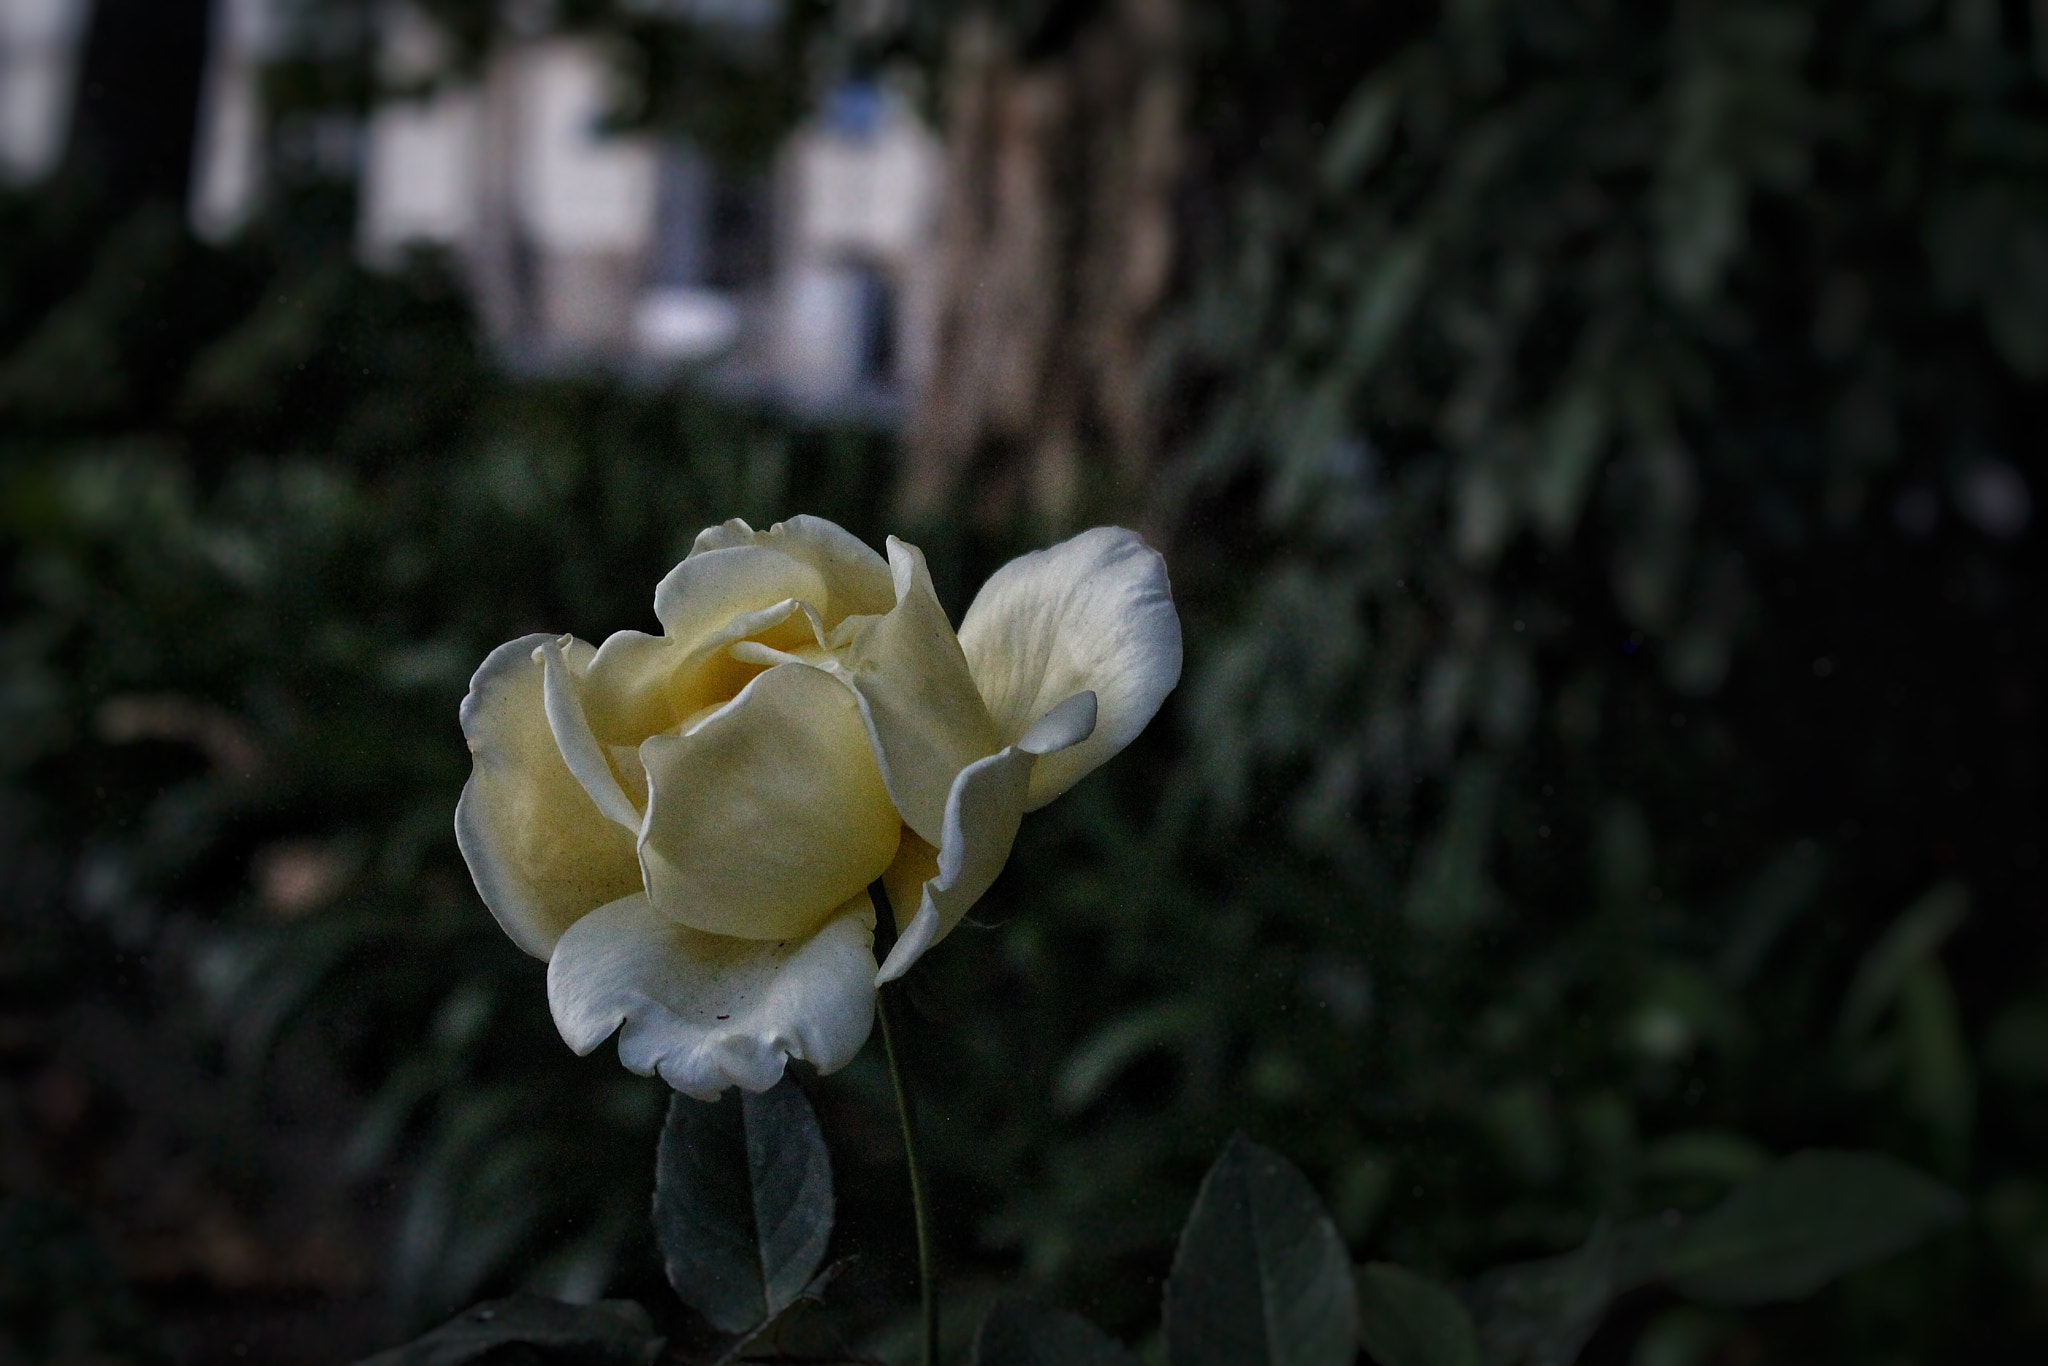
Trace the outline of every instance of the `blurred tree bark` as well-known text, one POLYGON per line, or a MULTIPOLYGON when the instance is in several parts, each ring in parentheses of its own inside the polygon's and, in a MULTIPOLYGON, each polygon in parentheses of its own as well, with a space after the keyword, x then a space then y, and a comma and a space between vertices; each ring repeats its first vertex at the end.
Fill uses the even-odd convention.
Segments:
POLYGON ((964 504, 976 520, 991 524, 1024 517, 1053 529, 1071 523, 1086 505, 1128 506, 1143 487, 1155 456, 1158 421, 1148 366, 1153 325, 1172 270, 1175 247, 1175 191, 1182 159, 1184 84, 1178 0, 1106 0, 1075 23, 1070 38, 1035 52, 983 12, 962 19, 952 36, 944 91, 949 173, 939 232, 937 348, 908 436, 902 496, 906 514, 929 519, 964 504))
POLYGON ((93 6, 83 50, 77 102, 67 156, 75 172, 82 170, 118 206, 158 200, 182 207, 187 193, 210 14, 206 0, 102 0, 93 6))

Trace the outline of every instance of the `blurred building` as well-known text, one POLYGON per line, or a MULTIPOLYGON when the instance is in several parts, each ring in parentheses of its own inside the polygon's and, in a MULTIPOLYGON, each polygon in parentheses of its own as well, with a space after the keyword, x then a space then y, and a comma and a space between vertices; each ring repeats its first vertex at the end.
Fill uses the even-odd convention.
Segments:
POLYGON ((21 184, 38 179, 54 170, 65 149, 75 97, 75 85, 86 14, 84 0, 0 0, 0 179, 21 184))
MULTIPOLYGON (((544 32, 505 37, 471 70, 458 63, 449 39, 410 3, 377 7, 375 74, 379 97, 361 128, 294 129, 295 141, 323 141, 313 160, 342 163, 358 184, 358 254, 371 269, 397 269, 417 250, 446 252, 470 287, 487 335, 509 366, 531 372, 607 370, 649 376, 689 367, 713 383, 806 410, 893 419, 929 370, 935 305, 931 267, 942 155, 937 140, 897 95, 874 82, 834 90, 764 172, 725 168, 685 142, 650 133, 611 131, 613 65, 600 39, 544 32)), ((233 238, 258 214, 280 135, 260 104, 264 70, 290 40, 284 0, 209 0, 206 57, 195 122, 187 211, 195 232, 214 242, 233 238)), ((88 0, 0 0, 0 173, 21 181, 48 174, 62 156, 88 0)), ((774 6, 737 6, 738 23, 773 21, 774 6)))

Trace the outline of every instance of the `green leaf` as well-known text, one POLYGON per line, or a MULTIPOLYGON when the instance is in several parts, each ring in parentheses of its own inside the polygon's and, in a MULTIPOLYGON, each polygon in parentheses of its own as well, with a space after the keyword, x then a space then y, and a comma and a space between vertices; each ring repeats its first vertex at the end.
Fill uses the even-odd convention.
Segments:
POLYGON ((1590 377, 1575 384, 1554 405, 1543 421, 1528 491, 1529 506, 1538 527, 1553 548, 1568 544, 1576 527, 1589 480, 1607 443, 1609 418, 1606 396, 1590 377))
POLYGON ((1016 1299, 1004 1299, 992 1306, 978 1329, 974 1345, 973 1366, 1137 1366, 1137 1359, 1124 1347, 1080 1317, 1064 1312, 1044 1309, 1016 1299))
POLYGON ((1170 1366, 1347 1366, 1356 1358, 1358 1314, 1350 1262, 1340 1237, 1306 1178, 1281 1156, 1238 1135, 1232 1139, 1203 1182, 1183 1232, 1166 1289, 1164 1332, 1170 1366))
POLYGON ((1886 1156, 1868 1153, 1811 1151, 1777 1162, 1737 1188, 1729 1197, 1676 1237, 1664 1252, 1659 1270, 1684 1295, 1710 1302, 1749 1304, 1801 1298, 1842 1273, 1898 1252, 1963 1216, 1963 1203, 1949 1188, 1886 1156))
POLYGON ((1786 850, 1765 867, 1731 901, 1724 913, 1729 932, 1716 964, 1723 979, 1737 986, 1748 982, 1785 929, 1810 906, 1821 885, 1827 864, 1808 844, 1786 850))
POLYGON ((2010 1004, 2000 1012, 1988 1030, 1985 1043, 1986 1064, 1989 1070, 2005 1081, 2017 1085, 2035 1085, 2048 1081, 2048 997, 2036 996, 2010 1004))
POLYGON ((1338 371, 1351 377, 1365 376, 1374 370, 1408 322, 1429 280, 1435 242, 1426 227, 1419 227, 1390 243, 1379 257, 1353 305, 1338 371))
POLYGON ((1916 964, 1900 984, 1898 1026, 1906 1107, 1929 1126, 1934 1140, 1937 1170, 1951 1178, 1958 1176, 1966 1163, 1976 1111, 1975 1081, 1955 993, 1939 962, 1929 959, 1916 964))
POLYGON ((1648 1147, 1642 1155, 1640 1174, 1648 1178, 1709 1180, 1730 1185, 1749 1177, 1768 1164, 1769 1156, 1752 1138, 1730 1130, 1689 1130, 1667 1136, 1648 1147))
POLYGON ((659 1143, 653 1222, 668 1278, 678 1295, 719 1329, 741 1334, 783 1311, 800 1297, 823 1261, 834 1220, 834 1198, 829 1156, 812 1107, 794 1081, 789 1076, 761 1095, 730 1091, 714 1104, 674 1095, 659 1143))
POLYGON ((1080 1044, 1062 1066, 1055 1083, 1052 1103, 1063 1113, 1077 1113, 1097 1101, 1134 1061, 1157 1048, 1183 1041, 1212 1017, 1199 1001, 1173 999, 1133 1011, 1098 1029, 1080 1044))
POLYGON ((1469 1294, 1486 1361, 1519 1363, 1523 1366, 1570 1366, 1599 1326, 1614 1299, 1653 1277, 1668 1233, 1657 1220, 1639 1220, 1616 1227, 1602 1222, 1579 1248, 1566 1254, 1498 1268, 1477 1279, 1469 1294))
POLYGON ((1903 912, 1866 954, 1846 994, 1837 1030, 1838 1039, 1851 1044, 1864 1036, 1895 1000, 1913 967, 1932 956, 1966 916, 1969 906, 1969 890, 1958 882, 1946 882, 1934 888, 1903 912))
POLYGON ((1356 1270, 1356 1282, 1361 1344, 1379 1366, 1479 1366, 1479 1350, 1475 1329, 1466 1308, 1451 1291, 1435 1282, 1396 1265, 1374 1262, 1356 1270))
POLYGON ((367 1357, 357 1366, 462 1366, 505 1348, 524 1347, 532 1350, 526 1358, 578 1366, 642 1366, 653 1361, 664 1345, 644 1308, 630 1301, 607 1301, 586 1305, 570 1305, 540 1296, 522 1294, 474 1307, 413 1342, 367 1357))
POLYGON ((1349 189, 1376 167, 1390 144, 1404 91, 1397 74, 1382 73, 1362 83, 1350 96, 1333 121, 1319 153, 1319 177, 1325 190, 1335 194, 1349 189))

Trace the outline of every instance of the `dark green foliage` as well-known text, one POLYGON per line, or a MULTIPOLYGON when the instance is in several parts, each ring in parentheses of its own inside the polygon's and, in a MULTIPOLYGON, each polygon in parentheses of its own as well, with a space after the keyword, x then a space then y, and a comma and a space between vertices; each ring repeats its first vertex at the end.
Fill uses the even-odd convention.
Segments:
POLYGON ((587 1305, 571 1305, 532 1295, 522 1295, 475 1306, 414 1342, 366 1358, 360 1366, 463 1366, 476 1361, 546 1363, 550 1366, 650 1366, 665 1345, 645 1310, 630 1301, 609 1300, 587 1305))
MULTIPOLYGON (((1010 873, 909 985, 931 1012, 914 1060, 951 1272, 1011 1276, 1139 1341, 1201 1173, 1237 1128, 1282 1149, 1311 1175, 1352 1258, 1396 1262, 1462 1288, 1492 1361, 2029 1361, 2048 1346, 2048 947, 2038 905, 2042 662, 2042 161, 2048 126, 2039 15, 2016 4, 1185 5, 1193 93, 1190 224, 1162 362, 1179 400, 1155 506, 1097 512, 1160 530, 1190 634, 1184 689, 1132 752, 1027 823, 1010 873), (1761 1313, 1676 1304, 1657 1261, 1787 1151, 1878 1150, 1942 1177, 1970 1211, 1962 1228, 1761 1313), (2032 489, 2032 526, 1984 489, 2032 489)), ((402 1173, 390 1284, 412 1313, 441 1313, 485 1289, 655 1280, 640 1220, 663 1093, 600 1056, 569 1059, 548 1023, 540 978, 475 903, 446 827, 466 765, 452 717, 469 667, 520 631, 646 626, 650 587, 701 525, 809 510, 923 542, 956 616, 985 570, 1033 540, 886 525, 887 455, 866 436, 802 432, 681 393, 494 376, 433 264, 389 281, 347 267, 345 206, 306 190, 246 249, 203 251, 165 210, 104 223, 56 192, 0 206, 0 515, 5 517, 3 981, 10 1009, 49 1010, 131 972, 128 1006, 204 1023, 226 1070, 261 1080, 285 1041, 317 1040, 371 1097, 350 1156, 360 1171, 402 1173), (345 872, 326 903, 286 916, 260 894, 254 869, 308 847, 345 872)), ((910 1299, 886 1081, 870 1057, 816 1087, 876 1302, 910 1299)), ((1056 46, 1089 7, 1033 8, 1031 42, 1056 46)), ((366 96, 307 66, 301 104, 366 96)), ((923 58, 943 51, 943 6, 914 6, 923 58)))
POLYGON ((153 1362, 164 1358, 120 1271, 78 1211, 49 1197, 17 1195, 0 1200, 0 1359, 12 1363, 61 1363, 95 1358, 153 1362))
POLYGON ((1021 1300, 1009 1299, 998 1302, 982 1320, 975 1337, 973 1366, 1131 1366, 1136 1359, 1124 1348, 1085 1320, 1064 1312, 1039 1308, 1021 1300))
POLYGON ((1841 1273, 1898 1251, 1963 1218, 1963 1205, 1951 1191, 1895 1161, 1873 1154, 1809 1152, 1779 1162, 1735 1189, 1725 1201, 1691 1225, 1664 1249, 1657 1271, 1688 1297, 1715 1303, 1750 1304, 1801 1298, 1841 1273))
POLYGON ((1377 1366, 1479 1366, 1478 1340, 1468 1311, 1451 1291, 1413 1272, 1389 1263, 1373 1263, 1359 1268, 1356 1277, 1361 1343, 1377 1366))
POLYGON ((1603 1223, 1573 1252, 1493 1269, 1475 1279, 1469 1291, 1484 1360, 1491 1366, 1572 1366, 1602 1324, 1616 1299, 1650 1281, 1669 1230, 1659 1222, 1634 1221, 1617 1229, 1603 1223))
POLYGON ((1349 1260, 1339 1236, 1305 1177, 1277 1153, 1236 1135, 1230 1140, 1197 1194, 1167 1282, 1163 1329, 1172 1366, 1341 1366, 1355 1357, 1359 1329, 1349 1260))
MULTIPOLYGON (((1204 1363, 1353 1361, 1358 1345, 1380 1366, 1571 1366, 1619 1298, 1663 1278, 1685 1295, 1715 1303, 1757 1303, 1804 1296, 1836 1276, 1894 1255, 1960 1215, 1953 1193, 1899 1163, 1867 1153, 1805 1153, 1770 1166, 1682 1232, 1676 1217, 1597 1227, 1584 1245, 1567 1255, 1492 1269, 1459 1294, 1406 1268, 1381 1262, 1348 1269, 1319 1198, 1287 1160, 1238 1136, 1230 1140, 1197 1194, 1167 1286, 1163 1337, 1170 1366, 1204 1363)), ((1113 1363, 1128 1355, 1082 1320, 1003 1300, 988 1311, 977 1336, 975 1366, 1064 1361, 1113 1363)), ((1715 1340, 1718 1320, 1667 1316, 1661 1322, 1674 1350, 1695 1339, 1715 1340)))
POLYGON ((672 1095, 658 1151, 652 1221, 668 1279, 678 1295, 719 1329, 740 1334, 764 1325, 799 1301, 820 1269, 831 1235, 835 1205, 830 1160, 816 1117, 796 1081, 787 1075, 773 1089, 757 1095, 733 1089, 715 1104, 672 1095))
POLYGON ((2032 1335, 2048 1194, 2038 1170, 2048 1112, 2025 1062, 2048 946, 2032 908, 2040 860, 2041 537, 1981 517, 1974 482, 2016 476, 2041 497, 2043 386, 1981 297, 1950 288, 1945 216, 1992 184, 2008 244, 2043 230, 2030 200, 2047 123, 2034 20, 1991 6, 1529 4, 1441 7, 1368 41, 1299 41, 1314 16, 1200 7, 1229 42, 1203 48, 1205 164, 1177 349, 1185 440, 1157 498, 1192 645, 1178 712, 1185 748, 1142 750, 1028 823, 1016 869, 976 917, 998 925, 980 962, 930 961, 962 1003, 1015 983, 1025 1028, 967 1021, 960 1063, 1055 1090, 1073 1108, 1043 1123, 956 1088, 961 1140, 946 1149, 1026 1264, 1105 1301, 1104 1320, 1125 1331, 1146 1312, 1142 1295, 1096 1289, 1161 1264, 1177 1192, 1232 1126, 1282 1146, 1312 1174, 1355 1252, 1453 1277, 1584 1248, 1592 1231, 1705 1210, 1774 1150, 1875 1145, 1997 1204, 2003 1234, 1952 1238, 1741 1329, 1764 1357, 1995 1354, 2032 1335), (1934 891, 1964 886, 1973 912, 1894 940, 1887 926, 1934 891))

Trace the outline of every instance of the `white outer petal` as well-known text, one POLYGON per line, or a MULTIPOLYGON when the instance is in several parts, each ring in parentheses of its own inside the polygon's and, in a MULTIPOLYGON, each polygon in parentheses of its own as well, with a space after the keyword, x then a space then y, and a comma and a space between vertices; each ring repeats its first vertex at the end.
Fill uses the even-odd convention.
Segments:
POLYGON ((583 1056, 618 1029, 621 1063, 642 1076, 657 1073, 673 1088, 700 1099, 713 1100, 730 1085, 763 1092, 779 1080, 790 1056, 809 1062, 827 1074, 855 1057, 871 1031, 875 1002, 872 906, 863 892, 806 940, 781 943, 740 940, 702 933, 667 919, 640 893, 614 901, 581 919, 563 935, 549 964, 547 979, 550 1008, 565 1043, 583 1056))
POLYGON ((1039 763, 1033 777, 1026 810, 1044 806, 1129 743, 1150 720, 1179 679, 1182 662, 1181 633, 1163 558, 1132 531, 1105 526, 1009 562, 988 579, 964 618, 958 635, 976 683, 1003 738, 1013 743, 1064 699, 1084 690, 1096 693, 1098 723, 1091 738, 1039 763))
POLYGON ((877 986, 900 977, 931 947, 950 932, 996 880, 1007 861, 1024 813, 1035 764, 1086 741, 1094 726, 1095 698, 1082 692, 1051 709, 1021 742, 966 766, 954 781, 946 804, 937 876, 924 883, 919 908, 907 925, 901 925, 898 939, 876 977, 877 986))

